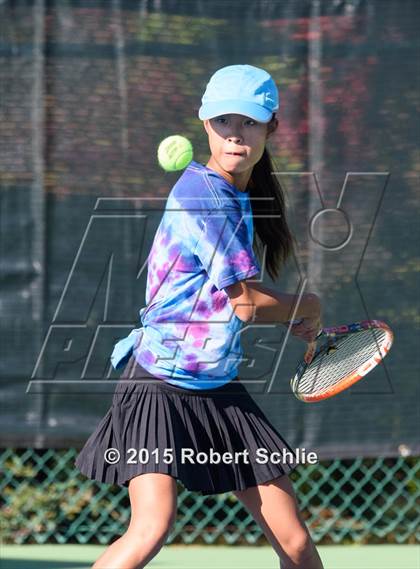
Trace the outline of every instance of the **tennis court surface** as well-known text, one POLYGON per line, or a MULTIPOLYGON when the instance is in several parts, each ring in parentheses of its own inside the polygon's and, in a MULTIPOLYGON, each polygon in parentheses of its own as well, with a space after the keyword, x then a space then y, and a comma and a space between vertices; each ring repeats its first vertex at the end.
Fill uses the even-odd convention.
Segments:
MULTIPOLYGON (((201 567, 199 569, 279 569, 277 557, 270 546, 221 546, 171 545, 164 547, 161 551, 148 565, 151 569, 184 569, 201 567)), ((420 545, 392 545, 338 546, 317 546, 326 569, 420 569, 420 545)), ((59 545, 30 545, 26 546, 6 545, 2 547, 0 569, 90 569, 91 565, 106 547, 101 546, 59 545)))

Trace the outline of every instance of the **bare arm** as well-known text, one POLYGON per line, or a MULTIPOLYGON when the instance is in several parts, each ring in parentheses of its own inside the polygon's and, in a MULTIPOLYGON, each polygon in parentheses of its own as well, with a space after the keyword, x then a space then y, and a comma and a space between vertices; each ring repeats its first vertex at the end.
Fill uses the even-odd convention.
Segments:
POLYGON ((316 347, 316 337, 321 325, 321 305, 319 297, 312 293, 303 294, 294 315, 295 306, 298 301, 298 295, 281 293, 257 283, 244 280, 225 287, 234 311, 241 320, 246 321, 274 323, 278 322, 285 323, 294 317, 295 320, 303 319, 301 324, 292 325, 292 333, 308 343, 304 358, 308 364, 312 360, 316 347))
MULTIPOLYGON (((243 280, 227 287, 226 290, 233 308, 237 316, 244 321, 248 321, 274 323, 279 322, 284 323, 292 318, 294 308, 298 300, 298 295, 281 293, 258 283, 243 280)), ((304 318, 311 318, 319 315, 320 309, 320 302, 318 296, 312 293, 302 294, 301 300, 294 316, 295 319, 304 318)))

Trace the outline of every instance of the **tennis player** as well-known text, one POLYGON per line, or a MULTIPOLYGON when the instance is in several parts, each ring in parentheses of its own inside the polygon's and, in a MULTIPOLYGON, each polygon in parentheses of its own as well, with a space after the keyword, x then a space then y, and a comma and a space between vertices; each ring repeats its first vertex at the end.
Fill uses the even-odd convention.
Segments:
MULTIPOLYGON (((165 543, 177 516, 177 478, 187 489, 207 495, 233 492, 258 522, 279 557, 281 568, 319 569, 323 566, 299 511, 289 474, 296 466, 295 460, 271 461, 266 458, 287 449, 293 458, 294 452, 257 405, 236 375, 241 358, 240 332, 245 322, 287 322, 298 297, 277 292, 254 281, 261 269, 253 249, 254 229, 266 251, 267 273, 274 279, 293 248, 293 238, 286 223, 284 194, 274 175, 266 143, 279 125, 274 113, 279 109, 278 89, 267 71, 250 65, 230 65, 215 72, 207 85, 199 112, 208 139, 211 155, 207 165, 192 161, 172 188, 148 258, 146 305, 140 312, 141 326, 115 345, 111 359, 115 369, 126 367, 116 387, 111 407, 76 458, 76 465, 85 476, 98 481, 128 487, 132 515, 126 533, 109 546, 92 569, 144 568, 165 543), (251 203, 250 197, 274 198, 251 203), (262 448, 265 460, 258 452, 262 448)), ((308 343, 305 357, 310 361, 315 347, 315 337, 320 327, 320 301, 315 294, 304 295, 294 316, 303 322, 292 327, 290 332, 308 343)))

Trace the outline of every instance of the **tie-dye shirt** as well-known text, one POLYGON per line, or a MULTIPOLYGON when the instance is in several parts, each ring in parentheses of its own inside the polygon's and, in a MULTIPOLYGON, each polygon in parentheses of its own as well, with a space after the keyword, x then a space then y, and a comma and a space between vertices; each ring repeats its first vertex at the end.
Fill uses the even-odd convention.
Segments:
POLYGON ((133 352, 138 363, 152 374, 174 385, 190 389, 210 389, 227 383, 237 376, 237 370, 243 354, 239 334, 244 323, 235 314, 224 287, 255 275, 261 270, 252 247, 253 237, 252 211, 248 192, 242 192, 217 172, 193 160, 171 190, 148 259, 146 306, 140 310, 141 328, 136 330, 139 337, 133 352))

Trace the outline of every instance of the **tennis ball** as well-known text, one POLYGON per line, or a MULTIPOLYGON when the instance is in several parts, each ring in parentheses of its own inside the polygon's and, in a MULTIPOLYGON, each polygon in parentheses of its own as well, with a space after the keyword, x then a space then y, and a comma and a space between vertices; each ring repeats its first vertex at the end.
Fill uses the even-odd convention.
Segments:
POLYGON ((191 142, 185 137, 178 135, 174 135, 166 138, 159 144, 157 156, 158 156, 158 161, 161 167, 166 171, 177 171, 186 168, 193 158, 193 148, 191 142))

